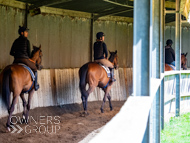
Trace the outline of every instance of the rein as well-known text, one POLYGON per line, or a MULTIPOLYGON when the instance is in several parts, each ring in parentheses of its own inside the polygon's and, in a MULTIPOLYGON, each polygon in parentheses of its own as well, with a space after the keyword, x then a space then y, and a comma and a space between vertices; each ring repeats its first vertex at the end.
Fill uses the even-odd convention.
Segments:
POLYGON ((114 55, 110 57, 109 60, 112 64, 113 63, 115 55, 114 57, 114 55))
MULTIPOLYGON (((29 60, 35 64, 36 62, 33 60, 29 58, 29 60)), ((41 49, 39 52, 39 57, 42 57, 40 55, 41 49)), ((32 53, 32 55, 33 55, 33 54, 32 53)))
POLYGON ((28 59, 32 62, 34 63, 36 62, 31 59, 28 59))

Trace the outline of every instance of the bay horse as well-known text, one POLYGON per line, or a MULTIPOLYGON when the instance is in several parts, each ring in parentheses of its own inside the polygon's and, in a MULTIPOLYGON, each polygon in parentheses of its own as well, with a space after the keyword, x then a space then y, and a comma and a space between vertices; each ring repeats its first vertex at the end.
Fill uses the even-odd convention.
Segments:
MULTIPOLYGON (((186 57, 188 53, 181 53, 181 68, 183 68, 183 70, 187 70, 187 58, 186 57)), ((165 64, 165 71, 169 71, 173 70, 172 67, 171 67, 167 64, 165 64)))
MULTIPOLYGON (((6 125, 7 129, 7 131, 11 131, 10 126, 11 128, 11 119, 13 111, 14 111, 15 105, 18 101, 19 95, 21 98, 23 103, 23 107, 24 111, 23 112, 23 116, 22 121, 26 123, 28 123, 28 118, 31 102, 32 97, 34 93, 34 87, 32 79, 30 74, 28 70, 21 65, 17 64, 12 64, 7 66, 6 66, 0 74, 2 86, 2 99, 5 104, 8 111, 8 117, 6 125), (27 103, 23 93, 27 91, 28 93, 28 103, 27 103), (10 93, 13 92, 13 97, 12 104, 10 104, 10 93)), ((39 47, 33 46, 33 48, 31 56, 31 61, 33 61, 36 65, 38 70, 41 70, 42 68, 41 61, 42 63, 42 55, 41 44, 39 47)))
MULTIPOLYGON (((79 86, 81 94, 82 104, 83 102, 84 113, 83 111, 84 116, 87 115, 88 115, 87 108, 87 102, 89 94, 93 92, 96 87, 102 88, 105 94, 103 100, 103 102, 101 108, 100 108, 102 113, 104 112, 103 108, 107 97, 109 101, 110 110, 112 110, 111 97, 109 94, 109 92, 111 89, 113 82, 111 82, 109 77, 107 77, 107 74, 103 67, 101 67, 98 63, 94 62, 90 62, 85 64, 79 69, 79 77, 80 79, 79 86), (89 86, 88 90, 86 90, 86 84, 90 85, 89 86)), ((114 66, 115 69, 118 69, 118 61, 117 50, 114 52, 110 52, 109 50, 110 55, 109 60, 114 66)))

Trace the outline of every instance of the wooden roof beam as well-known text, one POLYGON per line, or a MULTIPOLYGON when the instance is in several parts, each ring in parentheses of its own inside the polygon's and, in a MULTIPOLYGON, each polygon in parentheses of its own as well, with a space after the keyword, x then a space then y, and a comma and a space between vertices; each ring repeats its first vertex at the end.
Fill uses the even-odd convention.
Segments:
POLYGON ((105 12, 101 14, 96 15, 92 18, 95 20, 96 20, 101 17, 111 15, 122 13, 131 11, 134 9, 120 9, 118 10, 113 10, 105 12))
POLYGON ((48 6, 46 7, 50 6, 63 3, 72 1, 74 0, 53 0, 49 1, 38 1, 37 3, 33 3, 33 5, 31 5, 29 9, 32 9, 37 8, 43 6, 48 6))
POLYGON ((109 0, 104 0, 102 1, 107 2, 115 5, 129 8, 133 8, 134 7, 129 5, 123 4, 109 0))
MULTIPOLYGON (((175 5, 177 4, 175 2, 165 1, 165 6, 166 8, 170 8, 175 9, 177 7, 175 5)), ((135 1, 133 0, 128 0, 131 1, 135 1)))

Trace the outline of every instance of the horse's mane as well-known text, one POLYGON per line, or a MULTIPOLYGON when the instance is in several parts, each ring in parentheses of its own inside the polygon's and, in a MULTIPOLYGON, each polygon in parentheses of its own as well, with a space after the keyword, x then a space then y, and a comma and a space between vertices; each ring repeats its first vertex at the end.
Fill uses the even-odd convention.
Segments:
POLYGON ((35 46, 33 46, 33 49, 31 55, 31 59, 33 57, 35 53, 39 50, 39 48, 35 46))
POLYGON ((113 52, 111 52, 111 54, 109 58, 109 61, 112 62, 113 62, 116 54, 113 52))

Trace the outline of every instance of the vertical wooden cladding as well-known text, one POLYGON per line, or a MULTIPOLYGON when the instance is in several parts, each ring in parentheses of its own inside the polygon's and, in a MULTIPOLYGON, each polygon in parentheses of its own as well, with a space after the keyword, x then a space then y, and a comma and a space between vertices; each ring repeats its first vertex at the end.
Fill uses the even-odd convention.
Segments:
POLYGON ((18 9, 12 8, 5 6, 1 6, 0 4, 0 69, 4 68, 7 65, 13 62, 13 58, 9 55, 11 46, 14 41, 17 36, 18 38, 18 29, 19 25, 22 25, 24 21, 24 11, 18 9))
MULTIPOLYGON (((45 68, 74 68, 79 67, 90 60, 91 55, 90 46, 90 19, 65 16, 39 15, 40 16, 30 17, 29 20, 29 29, 31 26, 30 34, 29 38, 31 42, 37 45, 42 44, 42 48, 44 55, 43 59, 43 63, 45 68)), ((102 31, 106 34, 105 41, 110 51, 118 50, 119 59, 120 67, 132 67, 132 45, 133 41, 132 37, 133 37, 132 25, 125 22, 101 21, 95 21, 94 24, 93 42, 97 41, 95 37, 97 32, 102 31)))
POLYGON ((45 68, 72 68, 79 67, 90 60, 90 47, 89 43, 90 37, 90 21, 89 19, 81 18, 73 18, 68 16, 48 15, 40 15, 33 17, 29 17, 28 27, 31 28, 30 33, 29 40, 30 38, 31 43, 38 45, 42 44, 43 55, 43 63, 45 68))
MULTIPOLYGON (((43 62, 44 68, 51 68, 55 69, 68 68, 76 68, 91 60, 90 42, 90 19, 86 18, 73 17, 69 16, 64 16, 49 14, 43 14, 32 17, 28 16, 29 38, 31 45, 33 44, 39 46, 41 43, 43 52, 43 62)), ((93 42, 97 41, 96 40, 96 32, 102 31, 106 34, 105 43, 107 44, 108 50, 112 51, 117 50, 119 57, 119 63, 120 67, 125 68, 132 68, 132 60, 133 30, 133 24, 125 22, 105 21, 98 21, 100 20, 94 22, 93 35, 93 42)), ((14 41, 18 36, 18 26, 23 25, 24 21, 24 10, 22 10, 5 6, 0 6, 0 24, 1 22, 0 31, 0 70, 13 61, 13 59, 9 54, 11 46, 14 41)), ((190 33, 188 27, 182 27, 182 52, 186 52, 190 53, 189 43, 190 33)), ((165 26, 165 42, 168 38, 173 40, 173 48, 175 48, 175 26, 165 26)), ((188 54, 188 67, 190 67, 190 59, 188 54)))
MULTIPOLYGON (((91 20, 87 18, 83 18, 67 16, 56 15, 50 14, 42 14, 31 17, 32 16, 28 15, 28 21, 29 35, 28 39, 30 40, 31 45, 33 44, 37 46, 42 45, 43 55, 43 62, 44 68, 52 69, 71 68, 76 68, 91 60, 90 57, 91 57, 90 32, 91 20)), ((118 51, 120 67, 131 68, 132 66, 132 57, 133 25, 125 22, 103 21, 94 21, 94 27, 93 31, 94 43, 96 40, 96 32, 103 31, 106 35, 105 41, 108 47, 108 50, 112 51, 116 50, 118 51)), ((12 44, 17 37, 18 39, 18 26, 23 25, 24 21, 24 10, 20 10, 18 9, 5 6, 0 6, 0 20, 1 24, 0 29, 0 69, 11 63, 13 59, 9 54, 10 49, 12 44)))

